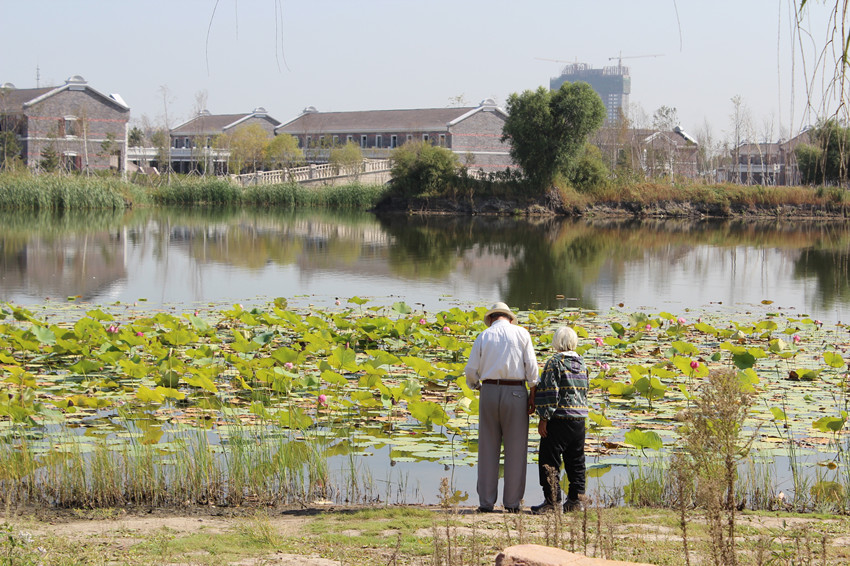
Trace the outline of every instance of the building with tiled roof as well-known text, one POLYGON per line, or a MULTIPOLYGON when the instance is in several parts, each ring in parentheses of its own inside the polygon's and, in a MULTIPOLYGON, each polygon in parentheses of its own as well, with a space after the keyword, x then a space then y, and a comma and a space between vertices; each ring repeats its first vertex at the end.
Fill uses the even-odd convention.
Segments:
POLYGON ((268 115, 264 108, 258 107, 249 113, 233 114, 212 114, 206 109, 190 120, 170 130, 171 150, 171 161, 173 170, 185 173, 199 169, 199 163, 204 163, 218 172, 224 171, 229 152, 215 148, 215 140, 217 136, 226 135, 242 127, 256 124, 266 131, 270 139, 275 135, 275 128, 282 123, 268 115))
POLYGON ((79 171, 105 169, 126 170, 126 142, 130 108, 119 94, 107 95, 91 87, 81 76, 71 76, 62 86, 19 89, 9 82, 0 86, 0 131, 14 132, 21 149, 21 158, 28 167, 35 169, 43 166, 46 155, 55 155, 60 169, 79 171))
POLYGON ((358 144, 366 157, 387 157, 392 149, 410 141, 426 141, 449 149, 457 154, 463 164, 474 170, 482 169, 487 172, 501 170, 511 165, 508 144, 501 141, 502 130, 507 114, 490 98, 475 107, 462 107, 419 109, 356 111, 348 112, 319 112, 313 107, 306 108, 300 116, 274 129, 277 134, 286 133, 295 137, 308 159, 321 161, 329 148, 351 142, 358 144))

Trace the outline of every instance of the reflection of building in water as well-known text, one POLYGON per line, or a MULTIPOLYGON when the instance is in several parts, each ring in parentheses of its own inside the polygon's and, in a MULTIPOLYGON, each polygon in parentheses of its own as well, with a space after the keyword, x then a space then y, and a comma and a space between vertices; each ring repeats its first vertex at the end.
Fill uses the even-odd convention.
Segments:
POLYGON ((2 248, 4 253, 0 254, 0 278, 4 294, 19 291, 33 297, 54 297, 81 296, 83 300, 100 300, 108 298, 126 282, 126 251, 122 233, 100 233, 68 237, 53 241, 37 238, 33 238, 14 250, 7 250, 4 242, 2 248))

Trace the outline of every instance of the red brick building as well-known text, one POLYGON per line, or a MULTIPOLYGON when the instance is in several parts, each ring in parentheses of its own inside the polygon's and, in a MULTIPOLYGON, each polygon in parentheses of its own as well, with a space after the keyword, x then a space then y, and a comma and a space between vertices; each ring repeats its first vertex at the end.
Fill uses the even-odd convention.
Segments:
POLYGON ((13 131, 21 147, 21 158, 30 169, 39 169, 51 154, 58 158, 58 168, 70 171, 78 171, 112 169, 119 171, 126 171, 127 128, 131 109, 118 94, 103 94, 89 85, 82 77, 76 75, 69 78, 63 86, 23 89, 19 89, 7 82, 0 87, 0 131, 13 131))

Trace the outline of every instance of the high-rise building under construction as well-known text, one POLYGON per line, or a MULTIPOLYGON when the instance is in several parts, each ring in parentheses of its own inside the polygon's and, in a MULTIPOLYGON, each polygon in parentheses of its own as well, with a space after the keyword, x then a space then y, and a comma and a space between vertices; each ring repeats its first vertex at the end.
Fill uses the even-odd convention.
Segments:
POLYGON ((579 81, 588 83, 601 98, 606 110, 606 123, 617 123, 622 113, 624 116, 628 109, 628 99, 630 91, 630 83, 629 68, 621 65, 622 64, 595 69, 584 63, 571 63, 564 67, 559 77, 550 78, 550 90, 557 90, 566 82, 572 83, 579 81))

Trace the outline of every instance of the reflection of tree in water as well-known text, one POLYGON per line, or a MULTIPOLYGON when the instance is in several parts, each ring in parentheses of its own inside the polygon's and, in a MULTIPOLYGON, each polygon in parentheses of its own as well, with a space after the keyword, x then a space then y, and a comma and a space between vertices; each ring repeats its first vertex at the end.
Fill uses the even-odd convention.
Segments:
POLYGON ((831 308, 838 302, 846 304, 850 302, 850 254, 846 245, 843 249, 809 249, 802 252, 794 264, 794 277, 801 279, 815 278, 818 283, 818 294, 822 308, 827 309, 831 308))
POLYGON ((504 258, 505 262, 496 267, 505 270, 506 288, 501 290, 501 296, 492 298, 506 301, 514 308, 556 308, 575 303, 556 298, 557 294, 578 299, 580 304, 588 305, 583 295, 584 281, 604 259, 604 243, 593 238, 593 232, 583 224, 559 219, 549 219, 537 222, 498 217, 451 218, 441 217, 392 217, 381 218, 382 225, 393 241, 389 256, 393 271, 404 276, 446 278, 465 257, 474 269, 488 263, 484 256, 504 258))

